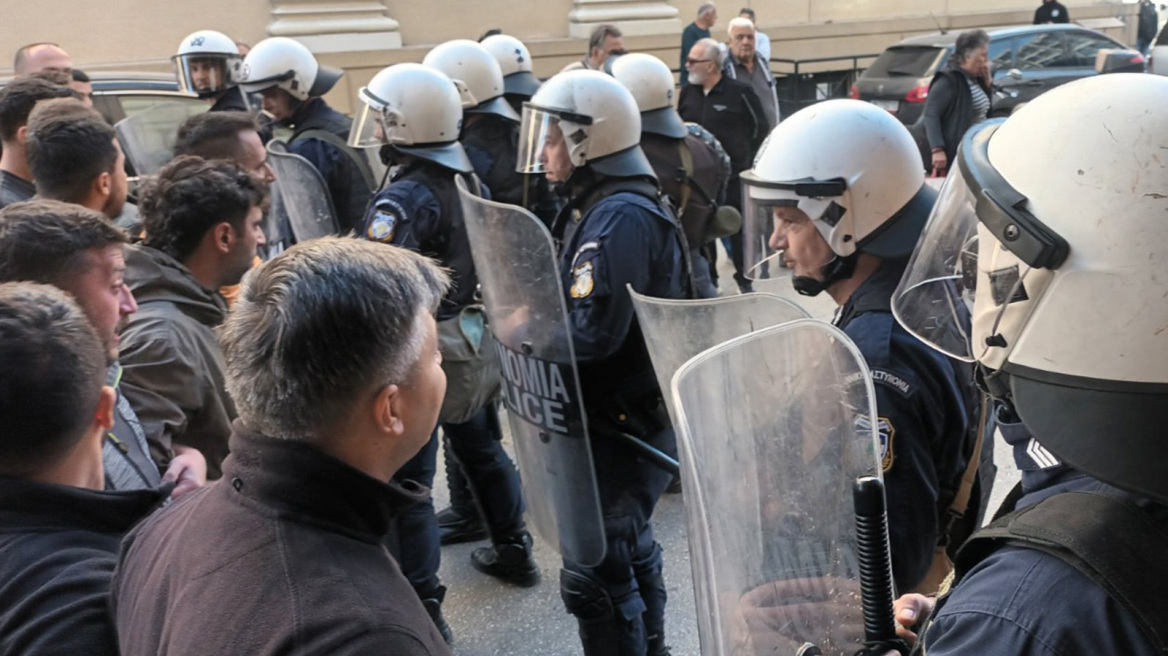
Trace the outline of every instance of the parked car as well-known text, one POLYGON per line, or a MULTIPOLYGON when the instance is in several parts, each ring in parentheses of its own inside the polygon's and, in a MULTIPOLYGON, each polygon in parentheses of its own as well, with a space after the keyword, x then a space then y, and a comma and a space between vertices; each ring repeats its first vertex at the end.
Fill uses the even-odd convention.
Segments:
MULTIPOLYGON (((1102 49, 1119 49, 1132 51, 1131 61, 1142 65, 1143 57, 1107 35, 1072 24, 1050 24, 1005 27, 986 29, 991 38, 988 53, 995 88, 991 117, 1008 116, 1014 108, 1061 84, 1097 74, 1095 68, 1097 52, 1102 49)), ((885 50, 852 86, 850 97, 871 102, 893 113, 906 125, 913 125, 922 116, 933 74, 948 63, 959 32, 952 31, 907 39, 885 50)))

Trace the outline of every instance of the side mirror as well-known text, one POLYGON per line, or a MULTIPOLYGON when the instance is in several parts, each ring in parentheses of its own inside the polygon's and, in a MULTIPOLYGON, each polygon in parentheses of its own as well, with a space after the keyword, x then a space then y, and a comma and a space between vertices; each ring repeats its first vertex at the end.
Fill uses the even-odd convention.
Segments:
POLYGON ((1020 70, 1014 68, 1006 72, 1006 76, 1016 81, 1022 80, 1023 76, 1020 70))

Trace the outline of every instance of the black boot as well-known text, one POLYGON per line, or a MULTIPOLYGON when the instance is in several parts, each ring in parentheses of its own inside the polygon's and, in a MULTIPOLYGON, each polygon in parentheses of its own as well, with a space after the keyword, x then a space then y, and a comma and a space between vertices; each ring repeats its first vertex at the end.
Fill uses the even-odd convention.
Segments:
POLYGON ((445 642, 449 645, 453 644, 453 634, 451 628, 442 615, 441 605, 447 589, 442 585, 433 596, 421 600, 423 605, 445 642))
POLYGON ((448 507, 437 513, 441 545, 448 545, 482 540, 487 538, 487 531, 480 517, 477 512, 469 516, 460 515, 453 507, 448 507))
POLYGON ((507 582, 523 587, 532 587, 540 582, 540 572, 532 556, 532 539, 529 532, 524 531, 509 540, 498 542, 490 546, 477 549, 471 555, 472 566, 479 571, 507 582))

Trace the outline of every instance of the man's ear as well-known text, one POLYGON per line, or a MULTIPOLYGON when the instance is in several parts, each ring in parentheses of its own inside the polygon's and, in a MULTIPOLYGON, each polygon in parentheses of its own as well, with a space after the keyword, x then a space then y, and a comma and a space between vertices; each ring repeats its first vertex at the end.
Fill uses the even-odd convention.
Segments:
POLYGON ((103 386, 95 412, 94 420, 94 424, 100 426, 104 431, 113 428, 115 421, 115 410, 117 394, 113 387, 109 386, 103 386))
POLYGON ((108 199, 112 192, 112 175, 108 172, 102 172, 93 181, 91 189, 91 193, 95 196, 101 198, 103 202, 108 199))
POLYGON ((16 133, 16 141, 23 146, 27 144, 28 134, 28 125, 24 125, 19 127, 16 133))
POLYGON ((377 426, 383 434, 395 438, 401 437, 405 430, 405 424, 403 414, 405 402, 400 388, 396 385, 388 385, 377 392, 374 403, 375 421, 377 426))
POLYGON ((212 227, 212 236, 216 249, 222 253, 227 253, 232 250, 238 237, 234 228, 228 222, 222 222, 212 227))

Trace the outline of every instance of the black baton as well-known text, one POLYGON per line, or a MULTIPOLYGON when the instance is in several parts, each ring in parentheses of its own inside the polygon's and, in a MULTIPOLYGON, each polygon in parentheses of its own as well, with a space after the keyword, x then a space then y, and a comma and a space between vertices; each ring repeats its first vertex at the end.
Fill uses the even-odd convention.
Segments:
POLYGON ((893 606, 893 590, 892 573, 888 539, 888 526, 883 481, 874 475, 857 478, 853 494, 865 636, 865 648, 860 654, 881 655, 891 649, 905 655, 909 653, 908 645, 896 636, 893 606))
POLYGON ((656 448, 650 445, 641 439, 622 431, 613 431, 605 433, 619 440, 638 454, 660 469, 676 477, 681 475, 678 461, 656 448))

